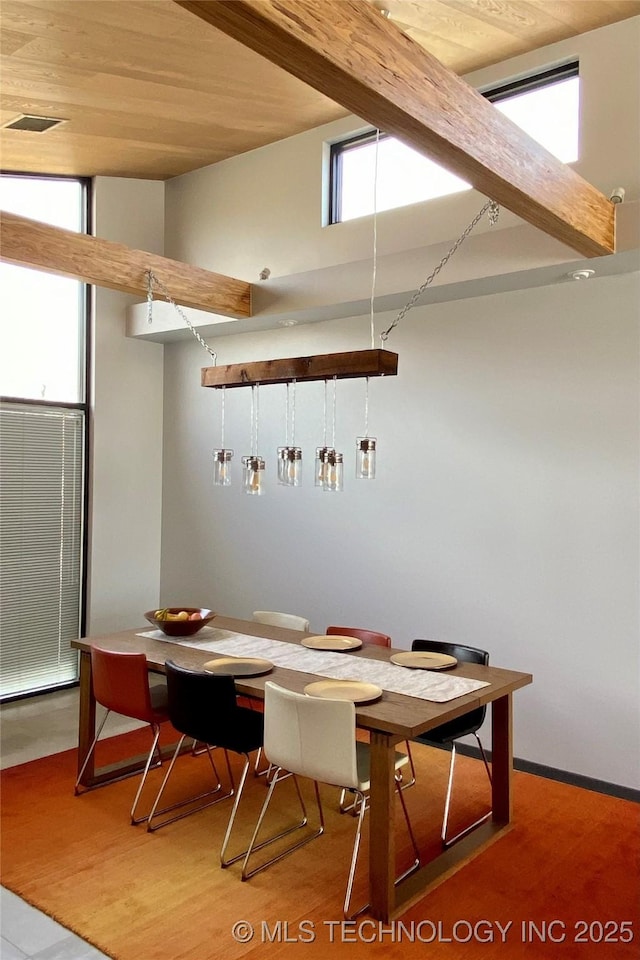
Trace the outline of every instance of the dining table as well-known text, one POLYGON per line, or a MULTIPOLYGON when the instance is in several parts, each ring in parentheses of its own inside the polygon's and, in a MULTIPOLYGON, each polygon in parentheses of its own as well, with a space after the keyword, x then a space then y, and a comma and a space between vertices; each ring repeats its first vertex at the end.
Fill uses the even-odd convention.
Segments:
MULTIPOLYGON (((513 756, 513 692, 532 683, 532 674, 499 667, 459 662, 445 673, 452 683, 468 687, 477 681, 477 688, 440 702, 382 687, 382 696, 372 702, 356 703, 356 726, 369 734, 370 749, 369 874, 370 914, 379 921, 391 922, 425 894, 512 828, 513 756), (395 874, 394 789, 395 747, 468 712, 491 703, 491 730, 492 816, 397 884, 395 874)), ((242 638, 244 652, 254 643, 259 657, 271 640, 300 646, 311 634, 217 614, 212 622, 191 638, 166 637, 146 626, 71 641, 79 651, 79 715, 78 772, 82 768, 95 735, 96 703, 92 688, 91 647, 145 653, 151 672, 164 673, 167 659, 189 669, 202 670, 205 664, 229 653, 229 638, 242 638)), ((235 676, 237 693, 262 700, 267 679, 301 693, 310 682, 326 679, 326 672, 314 673, 276 664, 268 673, 257 676, 235 676)), ((369 645, 338 654, 352 677, 357 678, 360 670, 368 677, 379 666, 388 673, 390 658, 401 650, 369 645)), ((142 766, 143 757, 130 758, 99 769, 91 755, 81 780, 83 787, 92 788, 133 773, 142 766)), ((396 666, 393 676, 426 674, 432 671, 407 670, 396 666)), ((288 654, 305 653, 282 645, 286 663, 288 654)))

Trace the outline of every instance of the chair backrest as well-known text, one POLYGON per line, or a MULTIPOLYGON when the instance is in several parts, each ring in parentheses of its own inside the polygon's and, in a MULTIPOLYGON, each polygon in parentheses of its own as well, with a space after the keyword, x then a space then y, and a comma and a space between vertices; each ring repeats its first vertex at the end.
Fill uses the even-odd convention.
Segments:
POLYGON ((314 698, 284 688, 268 680, 265 685, 265 723, 264 744, 267 760, 287 770, 325 783, 355 788, 358 784, 355 724, 355 706, 352 702, 314 698))
POLYGON ((329 626, 326 630, 326 635, 339 635, 351 637, 361 640, 365 645, 377 645, 385 647, 391 647, 391 637, 385 634, 378 632, 360 628, 336 626, 329 626))
POLYGON ((158 713, 152 706, 149 682, 147 658, 144 653, 125 651, 115 651, 92 646, 91 651, 92 679, 94 696, 101 705, 119 714, 150 723, 159 720, 158 713))
POLYGON ((412 650, 419 651, 437 652, 454 657, 460 661, 477 663, 484 665, 488 665, 489 661, 489 652, 482 649, 461 644, 442 641, 422 639, 415 639, 412 644, 412 650))
MULTIPOLYGON (((412 650, 435 652, 456 657, 458 661, 489 665, 489 652, 483 649, 456 643, 425 639, 415 639, 412 644, 412 650)), ((484 721, 486 714, 486 706, 482 706, 455 719, 436 729, 445 732, 444 739, 449 740, 477 731, 484 721)), ((429 738, 429 732, 425 734, 425 738, 429 738)))
POLYGON ((296 615, 271 611, 263 611, 259 610, 253 612, 253 620, 264 624, 296 630, 308 632, 310 623, 308 619, 296 615))
POLYGON ((230 675, 221 675, 187 669, 171 661, 165 661, 167 683, 169 719, 177 731, 199 741, 239 752, 249 752, 262 744, 262 713, 238 706, 234 678, 230 675))

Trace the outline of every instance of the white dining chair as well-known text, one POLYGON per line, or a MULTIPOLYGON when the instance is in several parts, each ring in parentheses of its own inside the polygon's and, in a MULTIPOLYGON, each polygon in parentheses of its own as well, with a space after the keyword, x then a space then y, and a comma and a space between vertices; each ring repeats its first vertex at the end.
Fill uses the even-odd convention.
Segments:
MULTIPOLYGON (((292 853, 324 832, 324 818, 317 781, 347 789, 354 794, 357 824, 343 907, 344 917, 351 918, 349 911, 365 812, 368 808, 368 794, 370 787, 370 758, 369 745, 356 740, 356 715, 354 702, 315 698, 283 688, 270 680, 265 684, 264 747, 266 756, 275 769, 243 863, 241 879, 246 880, 292 853), (319 818, 319 828, 271 858, 250 870, 249 863, 253 853, 266 846, 268 842, 257 843, 258 836, 277 784, 292 775, 300 798, 296 775, 313 779, 319 818)), ((413 864, 397 878, 396 883, 420 866, 420 858, 400 784, 397 778, 395 783, 415 856, 413 864)), ((406 754, 395 752, 396 772, 409 762, 406 754)), ((352 915, 356 916, 366 910, 367 904, 352 915)))
POLYGON ((272 611, 267 611, 259 610, 253 612, 252 616, 254 621, 273 626, 308 632, 309 631, 310 621, 300 616, 272 611))
MULTIPOLYGON (((271 611, 258 610, 253 612, 252 617, 254 621, 268 625, 301 631, 309 632, 310 620, 297 615, 271 611)), ((255 758, 254 772, 258 776, 266 776, 270 778, 273 771, 271 763, 265 769, 260 769, 262 754, 261 750, 255 758)))

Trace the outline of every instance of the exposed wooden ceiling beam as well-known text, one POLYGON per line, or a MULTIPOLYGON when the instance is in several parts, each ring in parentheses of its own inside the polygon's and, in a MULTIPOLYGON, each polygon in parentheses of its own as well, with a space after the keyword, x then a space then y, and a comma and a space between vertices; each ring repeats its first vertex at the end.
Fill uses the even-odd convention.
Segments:
POLYGON ((85 282, 131 294, 146 297, 150 269, 177 303, 228 317, 242 318, 251 316, 251 284, 154 254, 130 248, 122 244, 63 229, 0 211, 0 260, 78 279, 85 282))
POLYGON ((378 127, 430 157, 471 183, 476 189, 551 236, 589 258, 615 252, 615 208, 604 195, 541 147, 464 81, 380 15, 373 6, 360 0, 174 0, 177 4, 237 40, 378 127))

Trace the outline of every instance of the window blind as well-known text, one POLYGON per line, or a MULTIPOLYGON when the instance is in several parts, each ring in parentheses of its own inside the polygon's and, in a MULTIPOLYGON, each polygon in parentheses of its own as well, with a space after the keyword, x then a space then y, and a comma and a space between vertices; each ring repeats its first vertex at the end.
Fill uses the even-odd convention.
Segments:
POLYGON ((83 503, 84 413, 83 409, 6 401, 0 408, 0 698, 50 688, 78 679, 78 654, 70 646, 70 640, 79 636, 81 618, 83 503))

